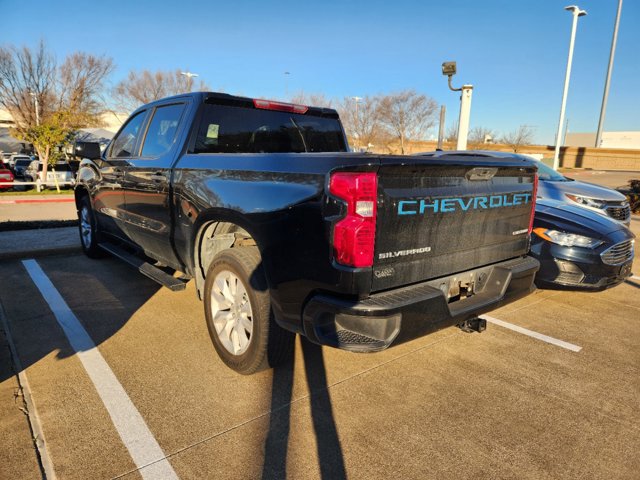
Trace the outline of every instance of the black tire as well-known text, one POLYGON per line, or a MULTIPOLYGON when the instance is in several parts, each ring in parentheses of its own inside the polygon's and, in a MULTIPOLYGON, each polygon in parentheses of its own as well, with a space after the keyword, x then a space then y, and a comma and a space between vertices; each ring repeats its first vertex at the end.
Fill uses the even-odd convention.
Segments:
POLYGON ((230 368, 242 374, 248 375, 289 361, 292 355, 295 335, 281 328, 275 321, 270 303, 270 296, 261 263, 260 253, 256 247, 239 247, 224 250, 213 260, 207 272, 204 291, 204 303, 207 326, 214 346, 222 361, 230 368), (235 283, 237 296, 228 308, 220 308, 220 300, 229 301, 222 295, 220 285, 229 285, 234 276, 242 285, 235 283), (243 322, 251 323, 251 332, 241 325, 240 313, 249 301, 250 313, 243 322), (245 341, 242 335, 247 338, 242 351, 241 344, 245 341), (238 348, 237 353, 232 352, 231 348, 238 348), (233 332, 238 343, 234 343, 233 332), (230 329, 226 327, 231 324, 235 325, 230 329), (217 314, 214 322, 214 310, 217 314))
POLYGON ((86 195, 81 198, 79 204, 78 215, 79 221, 78 223, 79 227, 80 241, 83 252, 90 258, 100 258, 104 256, 104 251, 98 246, 99 238, 99 232, 96 219, 89 199, 86 195))

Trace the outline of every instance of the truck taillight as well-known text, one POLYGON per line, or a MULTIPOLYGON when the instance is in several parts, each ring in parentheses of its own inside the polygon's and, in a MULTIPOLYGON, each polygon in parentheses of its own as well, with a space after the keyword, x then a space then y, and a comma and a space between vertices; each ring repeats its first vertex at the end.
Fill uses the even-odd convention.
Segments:
POLYGON ((538 184, 539 178, 537 173, 536 172, 534 179, 532 195, 532 208, 530 216, 530 221, 528 230, 528 234, 531 235, 533 228, 534 219, 537 193, 538 184))
POLYGON ((339 172, 331 175, 329 190, 331 194, 345 202, 347 207, 347 211, 345 217, 336 223, 333 230, 333 243, 334 257, 337 263, 348 266, 357 267, 371 267, 373 263, 377 212, 377 174, 372 172, 339 172))

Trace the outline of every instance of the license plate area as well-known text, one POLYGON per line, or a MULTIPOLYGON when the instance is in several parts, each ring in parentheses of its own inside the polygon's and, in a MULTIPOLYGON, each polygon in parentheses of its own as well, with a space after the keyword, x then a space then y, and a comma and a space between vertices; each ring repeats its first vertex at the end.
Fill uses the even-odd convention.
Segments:
POLYGON ((491 267, 463 272, 434 280, 427 283, 431 286, 440 290, 447 299, 448 304, 464 300, 470 298, 484 290, 493 267, 491 267))

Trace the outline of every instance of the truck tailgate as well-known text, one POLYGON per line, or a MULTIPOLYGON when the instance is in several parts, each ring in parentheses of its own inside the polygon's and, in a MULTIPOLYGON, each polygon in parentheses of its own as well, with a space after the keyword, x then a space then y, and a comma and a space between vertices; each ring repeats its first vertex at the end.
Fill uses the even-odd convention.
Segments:
POLYGON ((523 162, 482 159, 443 159, 412 157, 390 157, 382 160, 378 173, 378 206, 372 292, 437 278, 524 255, 528 248, 528 230, 531 217, 535 172, 535 167, 523 162))

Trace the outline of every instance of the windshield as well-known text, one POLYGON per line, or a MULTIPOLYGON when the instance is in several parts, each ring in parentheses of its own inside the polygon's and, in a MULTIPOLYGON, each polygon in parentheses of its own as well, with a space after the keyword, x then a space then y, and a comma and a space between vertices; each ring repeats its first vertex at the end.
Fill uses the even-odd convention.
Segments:
POLYGON ((550 167, 543 163, 542 161, 537 162, 539 179, 545 181, 569 181, 568 179, 554 170, 550 167))
POLYGON ((29 159, 21 159, 16 161, 16 167, 21 166, 19 167, 28 166, 31 162, 31 160, 29 159))

